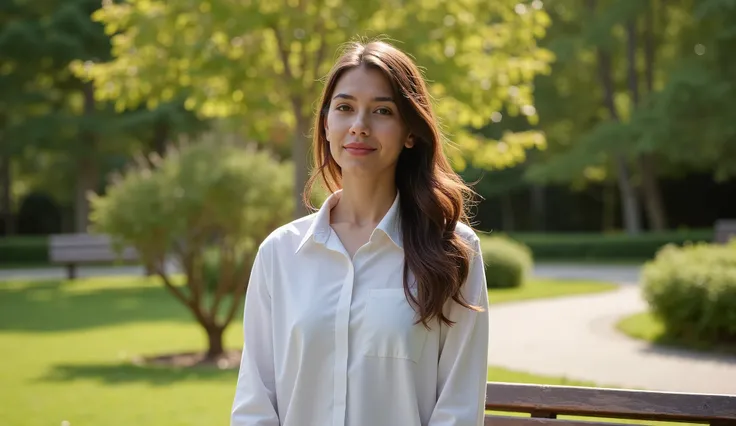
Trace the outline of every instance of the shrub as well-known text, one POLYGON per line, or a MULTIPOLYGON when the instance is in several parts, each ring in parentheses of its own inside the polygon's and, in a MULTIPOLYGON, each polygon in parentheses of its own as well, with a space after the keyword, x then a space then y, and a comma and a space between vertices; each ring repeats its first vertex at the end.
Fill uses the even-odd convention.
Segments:
POLYGON ((629 235, 625 233, 610 234, 596 233, 546 233, 542 234, 524 233, 513 233, 508 236, 526 245, 531 249, 535 260, 635 260, 640 261, 651 260, 662 247, 669 244, 675 244, 681 246, 689 243, 704 242, 709 242, 713 240, 713 229, 703 230, 681 230, 654 232, 647 232, 637 235, 629 235))
POLYGON ((485 264, 486 277, 488 288, 508 288, 521 286, 525 280, 533 265, 533 261, 530 249, 525 245, 506 237, 481 237, 481 247, 485 264))
POLYGON ((233 318, 244 295, 255 255, 260 244, 271 231, 292 218, 292 165, 279 163, 264 152, 237 146, 223 141, 215 135, 206 139, 168 151, 163 159, 154 156, 148 161, 141 161, 115 180, 107 189, 105 196, 91 196, 93 231, 109 234, 118 246, 129 245, 137 250, 143 263, 152 267, 170 293, 189 309, 208 335, 208 358, 215 358, 223 353, 222 333, 233 318), (171 257, 181 265, 186 276, 185 289, 175 286, 162 265, 167 257, 171 257))
POLYGON ((47 237, 39 236, 13 236, 0 238, 0 265, 7 264, 17 264, 19 265, 26 264, 30 265, 35 264, 43 264, 48 263, 48 241, 47 237))
POLYGON ((643 293, 654 314, 661 319, 665 326, 667 335, 677 338, 714 343, 723 343, 736 342, 736 244, 726 245, 716 245, 700 243, 681 247, 670 245, 659 251, 655 259, 647 263, 643 270, 643 293))

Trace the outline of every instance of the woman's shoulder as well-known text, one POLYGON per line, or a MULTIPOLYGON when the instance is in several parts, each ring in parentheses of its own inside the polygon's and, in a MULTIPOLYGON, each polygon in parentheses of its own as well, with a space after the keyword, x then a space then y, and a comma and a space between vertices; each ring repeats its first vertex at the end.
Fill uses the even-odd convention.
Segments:
POLYGON ((267 250, 271 252, 278 252, 286 250, 296 251, 304 238, 310 232, 317 213, 313 213, 282 225, 272 231, 260 244, 260 250, 267 250))
POLYGON ((467 243, 472 246, 475 246, 480 240, 475 230, 469 225, 465 223, 458 221, 455 227, 455 234, 462 238, 467 243))

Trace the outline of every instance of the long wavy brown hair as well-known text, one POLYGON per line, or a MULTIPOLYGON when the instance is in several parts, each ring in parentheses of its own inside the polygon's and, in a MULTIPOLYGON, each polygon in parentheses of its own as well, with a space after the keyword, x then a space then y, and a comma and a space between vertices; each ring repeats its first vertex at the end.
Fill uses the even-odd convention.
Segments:
POLYGON ((330 193, 342 188, 342 169, 332 157, 326 138, 324 123, 334 89, 341 76, 348 70, 361 66, 373 68, 382 72, 391 84, 400 114, 414 138, 414 148, 403 150, 398 159, 395 182, 400 195, 400 218, 405 256, 403 280, 405 294, 419 314, 419 321, 429 328, 429 322, 436 318, 448 325, 454 324, 442 311, 449 298, 469 309, 481 310, 464 300, 461 289, 468 275, 473 248, 454 232, 458 221, 469 223, 466 207, 473 192, 452 169, 443 149, 443 136, 439 128, 423 76, 411 58, 390 44, 383 41, 349 43, 328 75, 314 123, 313 146, 313 172, 304 190, 304 202, 309 208, 316 209, 310 201, 313 188, 318 179, 330 193), (417 287, 416 298, 410 290, 409 271, 413 272, 417 287))

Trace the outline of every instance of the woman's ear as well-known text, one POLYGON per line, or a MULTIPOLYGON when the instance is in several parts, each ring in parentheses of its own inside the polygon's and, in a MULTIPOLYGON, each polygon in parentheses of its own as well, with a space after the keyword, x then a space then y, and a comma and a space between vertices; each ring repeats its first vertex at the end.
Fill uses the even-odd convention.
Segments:
POLYGON ((411 134, 409 134, 405 143, 405 147, 407 148, 411 148, 414 146, 415 142, 414 136, 411 134))

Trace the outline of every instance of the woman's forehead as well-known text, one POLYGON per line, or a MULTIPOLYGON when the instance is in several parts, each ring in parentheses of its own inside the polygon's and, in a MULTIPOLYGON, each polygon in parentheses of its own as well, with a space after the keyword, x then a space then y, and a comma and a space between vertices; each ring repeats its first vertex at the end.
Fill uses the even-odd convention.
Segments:
POLYGON ((346 71, 337 81, 332 97, 343 95, 359 100, 374 100, 374 98, 391 98, 393 94, 391 85, 387 77, 380 71, 375 69, 364 67, 357 67, 346 71))

